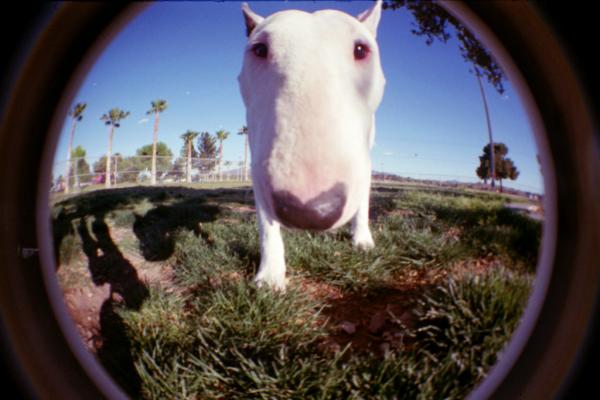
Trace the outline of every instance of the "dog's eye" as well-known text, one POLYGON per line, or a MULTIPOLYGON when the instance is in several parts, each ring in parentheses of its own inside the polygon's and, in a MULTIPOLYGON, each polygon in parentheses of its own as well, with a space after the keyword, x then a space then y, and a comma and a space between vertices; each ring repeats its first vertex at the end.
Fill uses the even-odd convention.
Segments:
POLYGON ((355 60, 361 60, 365 59, 368 55, 370 51, 369 47, 365 44, 361 43, 356 43, 354 47, 354 56, 355 60))
POLYGON ((262 43, 258 43, 252 46, 252 51, 255 55, 256 56, 260 58, 266 58, 268 54, 268 48, 266 44, 262 43))

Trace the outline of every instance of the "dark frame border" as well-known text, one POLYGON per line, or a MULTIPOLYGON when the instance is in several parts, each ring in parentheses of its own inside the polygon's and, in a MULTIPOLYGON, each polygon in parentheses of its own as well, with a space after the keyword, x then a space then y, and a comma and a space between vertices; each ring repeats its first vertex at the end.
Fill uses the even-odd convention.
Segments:
MULTIPOLYGON (((65 322, 48 298, 53 297, 51 284, 47 284, 41 263, 49 260, 49 246, 39 239, 48 234, 49 221, 39 207, 48 197, 48 152, 55 148, 57 138, 48 137, 48 127, 57 132, 57 115, 66 116, 70 91, 89 65, 90 54, 106 45, 114 32, 145 6, 113 3, 73 3, 61 4, 31 46, 18 78, 14 83, 4 112, 0 134, 0 181, 5 189, 0 192, 1 241, 0 246, 0 304, 3 344, 12 356, 9 360, 27 387, 28 393, 47 398, 116 398, 124 396, 102 370, 69 339, 69 333, 64 331, 65 322), (23 182, 38 182, 37 187, 23 182)), ((595 316, 600 284, 600 168, 598 139, 594 137, 596 129, 580 84, 559 43, 535 6, 524 2, 447 3, 448 8, 469 24, 482 29, 489 42, 497 41, 516 66, 538 114, 548 152, 543 166, 552 168, 554 176, 546 179, 555 197, 546 205, 556 209, 553 229, 545 230, 543 258, 553 273, 547 277, 547 296, 537 309, 526 311, 530 336, 525 337, 511 360, 501 361, 492 371, 490 376, 471 395, 476 398, 549 398, 557 395, 568 381, 581 352, 585 350, 586 334, 595 316), (547 232, 556 233, 555 242, 548 246, 547 232)), ((517 346, 514 339, 508 349, 507 354, 517 346)))

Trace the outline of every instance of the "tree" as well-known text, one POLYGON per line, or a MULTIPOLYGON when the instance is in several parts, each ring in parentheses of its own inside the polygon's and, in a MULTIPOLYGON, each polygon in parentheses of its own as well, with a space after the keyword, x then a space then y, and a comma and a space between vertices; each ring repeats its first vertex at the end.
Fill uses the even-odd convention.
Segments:
MULTIPOLYGON (((135 157, 123 157, 121 154, 117 153, 111 156, 111 171, 113 171, 114 181, 116 182, 118 177, 119 182, 135 182, 140 170, 139 159, 135 157)), ((107 160, 106 156, 103 156, 93 164, 93 169, 95 174, 106 175, 106 170, 107 160)))
POLYGON ((72 168, 71 163, 71 157, 73 141, 75 131, 77 123, 82 120, 83 116, 83 112, 88 104, 84 103, 77 103, 73 108, 73 109, 69 111, 68 115, 71 116, 72 123, 71 128, 70 137, 68 145, 67 157, 66 174, 67 178, 65 188, 65 193, 69 193, 69 172, 72 168))
POLYGON ((82 183, 88 182, 91 180, 90 173, 90 168, 89 164, 85 160, 86 155, 86 151, 79 145, 74 149, 73 149, 71 154, 71 158, 74 162, 70 170, 68 175, 70 180, 69 185, 73 187, 80 187, 82 183))
POLYGON ((118 160, 119 168, 119 180, 122 182, 136 182, 140 171, 140 160, 136 157, 126 157, 118 160))
MULTIPOLYGON (((434 2, 409 0, 388 0, 384 5, 383 9, 396 9, 404 7, 411 12, 417 24, 417 29, 413 29, 412 33, 418 36, 426 36, 426 44, 431 45, 436 39, 445 43, 452 37, 448 30, 448 25, 453 27, 457 37, 461 54, 465 61, 473 65, 472 71, 476 76, 479 86, 485 113, 487 125, 489 146, 494 146, 491 122, 486 96, 481 80, 482 70, 489 83, 493 85, 500 94, 504 93, 503 81, 505 77, 504 73, 492 56, 490 52, 485 49, 479 41, 460 21, 450 14, 441 6, 434 2)), ((494 154, 491 154, 492 162, 491 186, 495 186, 496 173, 495 169, 494 154)))
POLYGON ((105 122, 105 125, 109 126, 109 143, 106 158, 105 187, 110 188, 111 186, 111 165, 112 145, 114 133, 114 129, 120 127, 120 121, 126 118, 130 114, 129 111, 124 111, 118 108, 113 108, 107 113, 102 115, 101 120, 105 122))
MULTIPOLYGON (((493 157, 495 165, 496 177, 499 181, 500 185, 500 191, 503 191, 502 182, 503 179, 508 179, 515 180, 519 177, 519 172, 513 161, 509 158, 506 157, 508 150, 507 146, 503 143, 494 143, 494 153, 493 157)), ((487 180, 492 177, 492 161, 491 163, 492 156, 489 143, 483 149, 483 154, 479 157, 480 163, 476 170, 477 176, 487 184, 487 180)))
POLYGON ((248 169, 247 165, 248 157, 248 127, 244 125, 243 127, 238 130, 238 135, 243 135, 245 140, 244 145, 244 152, 243 171, 243 180, 246 181, 248 180, 248 169))
POLYGON ((214 169, 217 150, 216 147, 216 138, 212 136, 209 132, 202 132, 198 140, 198 150, 200 159, 198 164, 198 168, 203 172, 211 171, 214 169))
POLYGON ((220 129, 222 130, 217 131, 216 133, 216 137, 219 142, 219 153, 218 168, 219 180, 222 180, 222 172, 223 150, 223 141, 227 139, 230 133, 227 131, 220 129))
POLYGON ((173 153, 164 142, 159 142, 155 144, 149 144, 141 147, 136 150, 136 155, 138 159, 139 170, 149 169, 153 166, 159 170, 165 172, 170 170, 172 163, 173 153))
POLYGON ((151 180, 151 184, 154 185, 156 184, 156 161, 158 133, 159 115, 166 110, 167 106, 166 100, 159 99, 151 102, 151 109, 147 111, 147 115, 154 114, 155 119, 154 121, 153 140, 152 157, 151 180))
MULTIPOLYGON (((459 49, 465 61, 472 64, 475 69, 479 69, 500 94, 504 93, 503 81, 505 80, 505 74, 489 52, 482 45, 476 37, 456 18, 450 14, 441 6, 435 2, 427 1, 403 0, 386 0, 382 8, 394 10, 405 7, 414 17, 417 27, 410 32, 417 36, 426 36, 426 45, 430 45, 437 39, 445 44, 451 37, 448 27, 452 26, 459 42, 459 49)), ((475 70, 471 72, 477 73, 475 70)))
POLYGON ((509 158, 505 158, 502 163, 501 162, 497 171, 497 176, 499 180, 500 186, 500 191, 504 190, 503 189, 502 184, 502 180, 505 179, 516 180, 520 174, 518 170, 513 161, 509 158))
POLYGON ((200 133, 196 131, 187 130, 181 137, 184 141, 184 146, 186 150, 186 182, 191 183, 192 158, 193 156, 193 141, 200 133))

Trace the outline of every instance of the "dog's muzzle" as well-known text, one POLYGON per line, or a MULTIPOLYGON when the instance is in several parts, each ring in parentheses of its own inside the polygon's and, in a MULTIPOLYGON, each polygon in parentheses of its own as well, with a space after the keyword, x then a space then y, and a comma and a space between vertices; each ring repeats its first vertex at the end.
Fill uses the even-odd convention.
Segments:
POLYGON ((346 186, 341 183, 337 183, 330 189, 320 194, 314 198, 306 202, 302 202, 294 195, 287 191, 277 191, 272 193, 275 214, 281 223, 288 227, 311 230, 325 230, 330 228, 341 218, 347 199, 347 193, 346 186))

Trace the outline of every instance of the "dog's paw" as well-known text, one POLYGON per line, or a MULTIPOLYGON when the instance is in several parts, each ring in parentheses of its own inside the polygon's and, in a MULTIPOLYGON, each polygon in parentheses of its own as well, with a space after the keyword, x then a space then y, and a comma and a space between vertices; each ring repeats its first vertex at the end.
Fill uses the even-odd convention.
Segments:
POLYGON ((367 232, 360 235, 354 235, 353 240, 353 246, 358 249, 366 251, 374 248, 375 244, 373 239, 371 233, 367 231, 367 232))
POLYGON ((258 273, 254 279, 255 283, 259 288, 263 287, 267 287, 273 290, 284 292, 286 288, 287 279, 285 278, 285 274, 269 273, 263 270, 258 273))

